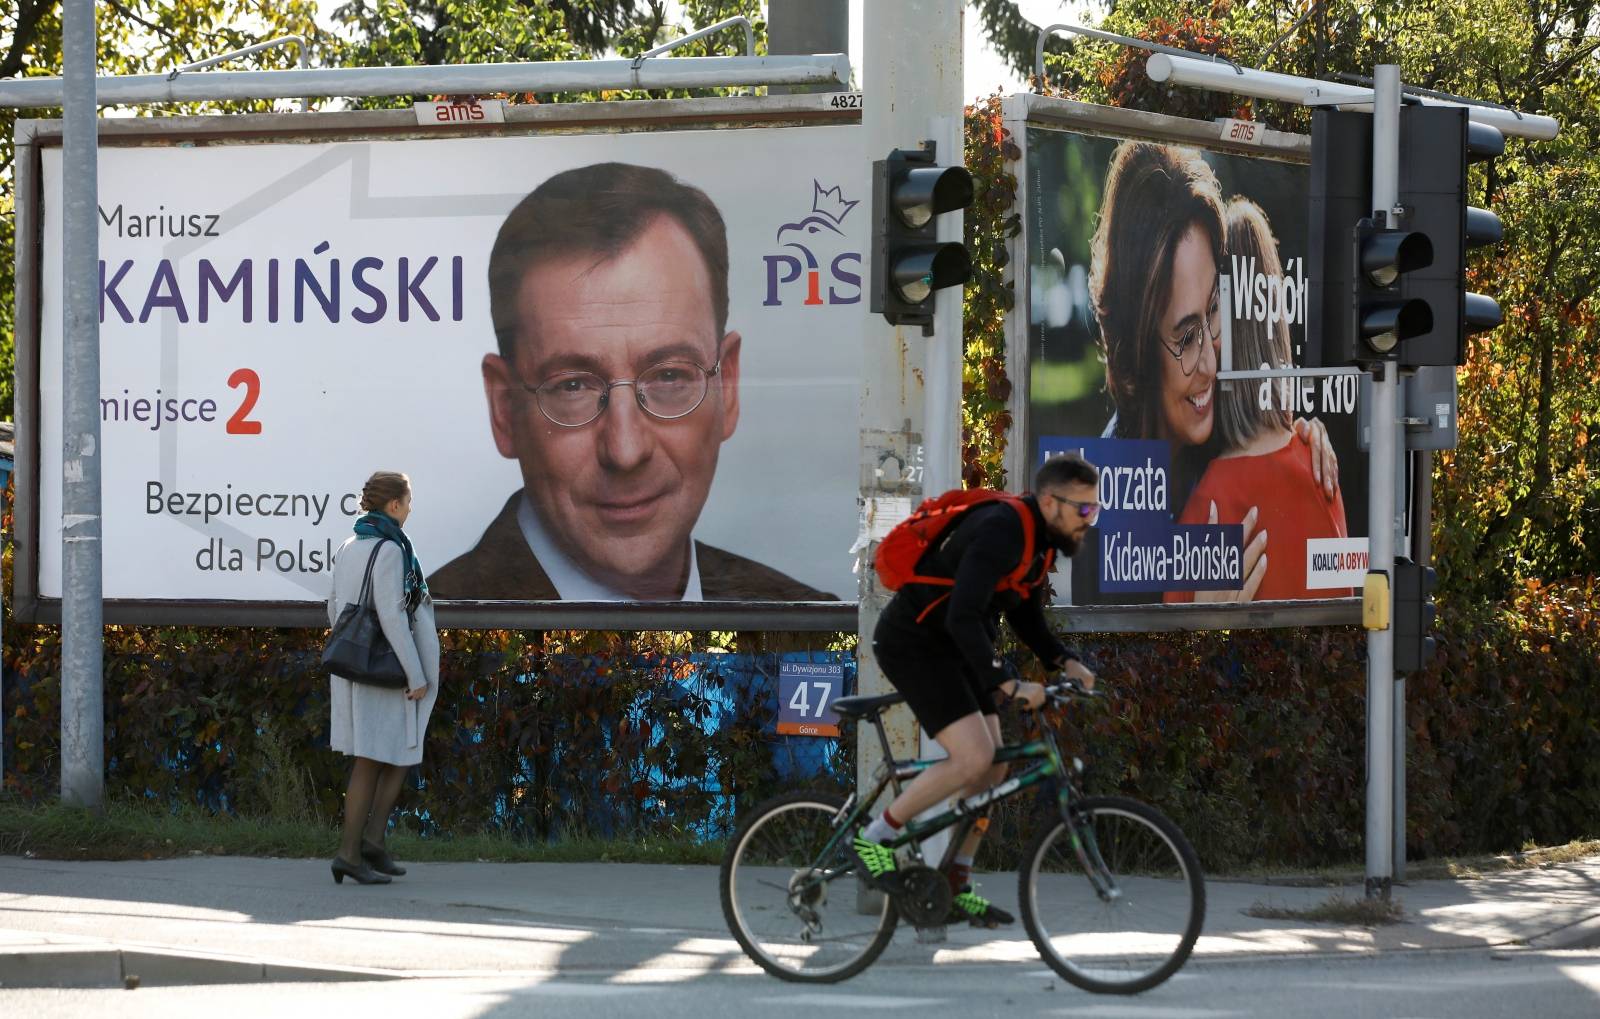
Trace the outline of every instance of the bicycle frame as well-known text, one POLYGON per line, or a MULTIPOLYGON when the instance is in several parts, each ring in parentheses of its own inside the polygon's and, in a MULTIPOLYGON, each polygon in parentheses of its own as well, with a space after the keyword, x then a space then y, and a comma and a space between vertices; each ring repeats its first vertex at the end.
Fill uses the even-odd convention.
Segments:
MULTIPOLYGON (((924 862, 920 842, 948 828, 961 824, 962 832, 952 839, 940 867, 948 864, 976 814, 989 805, 1011 797, 1042 782, 1056 778, 1057 807, 1067 826, 1075 852, 1101 899, 1116 898, 1120 893, 1091 836, 1083 838, 1070 810, 1075 800, 1082 797, 1071 778, 1082 768, 1075 759, 1070 773, 1053 733, 1046 727, 1039 738, 996 748, 994 763, 1035 762, 1029 767, 985 791, 960 800, 931 819, 908 821, 902 834, 885 844, 893 848, 907 847, 917 861, 924 862)), ((836 858, 841 840, 856 827, 890 786, 898 796, 903 783, 938 763, 938 759, 894 760, 879 714, 871 718, 885 756, 869 795, 862 797, 854 791, 834 819, 832 833, 811 866, 816 881, 828 882, 847 872, 817 865, 836 858)))

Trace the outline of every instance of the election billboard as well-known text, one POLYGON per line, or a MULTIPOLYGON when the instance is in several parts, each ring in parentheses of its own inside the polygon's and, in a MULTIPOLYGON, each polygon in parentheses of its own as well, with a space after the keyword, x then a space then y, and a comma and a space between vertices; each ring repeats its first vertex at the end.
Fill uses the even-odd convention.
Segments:
MULTIPOLYGON (((836 626, 853 618, 859 394, 868 165, 856 112, 832 110, 822 96, 508 108, 505 122, 433 133, 404 112, 254 117, 241 134, 229 118, 179 118, 106 128, 99 157, 100 414, 105 598, 109 620, 317 623, 335 551, 351 533, 364 481, 376 470, 403 470, 413 483, 409 534, 447 625, 836 626)), ((24 131, 23 222, 34 231, 19 302, 33 457, 19 608, 47 616, 62 594, 62 158, 58 124, 37 121, 24 131)))
POLYGON ((1019 186, 1026 287, 1013 318, 1012 376, 1024 376, 1012 464, 1020 483, 1050 454, 1076 450, 1101 469, 1099 517, 1080 551, 1054 582, 1058 603, 1083 606, 1326 601, 1353 597, 1366 570, 1366 463, 1357 442, 1358 375, 1304 373, 1309 148, 1304 139, 1230 121, 1211 124, 1020 96, 1011 121, 1023 152, 1019 186))

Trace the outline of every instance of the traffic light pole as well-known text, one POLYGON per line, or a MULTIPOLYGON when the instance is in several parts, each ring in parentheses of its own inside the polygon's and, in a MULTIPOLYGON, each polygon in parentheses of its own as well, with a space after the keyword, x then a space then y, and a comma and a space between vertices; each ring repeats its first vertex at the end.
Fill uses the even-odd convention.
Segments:
MULTIPOLYGON (((1368 630, 1366 839, 1365 888, 1367 897, 1389 899, 1393 877, 1395 815, 1393 810, 1395 738, 1393 712, 1396 694, 1394 685, 1393 570, 1398 517, 1395 471, 1398 460, 1398 371, 1395 362, 1379 362, 1373 369, 1370 455, 1368 485, 1369 569, 1384 571, 1391 596, 1384 600, 1385 626, 1368 630)), ((1399 163, 1401 88, 1398 65, 1381 65, 1376 68, 1373 101, 1372 217, 1390 228, 1398 227, 1399 163)))
MULTIPOLYGON (((959 400, 961 337, 959 287, 956 299, 935 301, 933 336, 926 338, 918 325, 891 325, 878 314, 866 314, 860 408, 862 529, 857 658, 859 694, 880 694, 892 691, 872 653, 872 634, 890 594, 879 586, 870 559, 874 543, 928 494, 959 486, 959 400)), ((917 149, 934 139, 941 164, 961 164, 962 0, 874 0, 863 7, 863 134, 869 159, 880 160, 892 151, 917 149), (954 147, 948 147, 950 118, 955 118, 954 147), (929 132, 943 125, 943 137, 929 132)), ((920 732, 911 713, 902 704, 884 716, 891 748, 897 756, 915 756, 921 748, 920 732)), ((881 749, 865 726, 858 726, 857 763, 859 783, 865 788, 882 762, 881 749)), ((939 223, 941 238, 950 224, 939 223)))

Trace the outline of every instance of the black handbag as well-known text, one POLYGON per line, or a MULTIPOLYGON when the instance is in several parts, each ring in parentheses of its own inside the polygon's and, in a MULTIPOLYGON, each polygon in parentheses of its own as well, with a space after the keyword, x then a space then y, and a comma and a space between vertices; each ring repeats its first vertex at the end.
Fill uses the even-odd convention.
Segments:
POLYGON ((409 680, 392 646, 384 633, 372 600, 372 576, 378 550, 387 539, 381 539, 374 547, 368 562, 357 602, 347 605, 332 626, 322 654, 322 665, 332 673, 351 681, 386 688, 397 689, 409 687, 409 680))

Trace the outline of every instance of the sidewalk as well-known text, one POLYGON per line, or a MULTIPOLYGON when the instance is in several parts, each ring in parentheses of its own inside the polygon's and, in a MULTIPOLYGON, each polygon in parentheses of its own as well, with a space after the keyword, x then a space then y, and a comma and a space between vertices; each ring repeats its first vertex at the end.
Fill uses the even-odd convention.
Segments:
MULTIPOLYGON (((0 985, 120 985, 122 973, 139 972, 147 984, 442 976, 609 975, 613 980, 646 982, 694 973, 755 971, 725 929, 714 867, 588 864, 409 863, 410 874, 382 888, 332 884, 326 861, 201 856, 148 862, 69 862, 0 857, 0 985)), ((1209 882, 1206 924, 1191 964, 1286 955, 1344 955, 1507 946, 1600 947, 1600 863, 1597 859, 1464 881, 1420 881, 1396 888, 1407 922, 1374 929, 1255 919, 1243 912, 1254 904, 1300 909, 1323 902, 1334 892, 1359 898, 1361 888, 1306 888, 1231 881, 1209 882)), ((922 945, 904 924, 879 965, 979 962, 1039 963, 1021 925, 999 933, 952 927, 944 944, 922 945)), ((983 891, 1003 906, 1014 906, 1014 874, 978 875, 983 891)))

